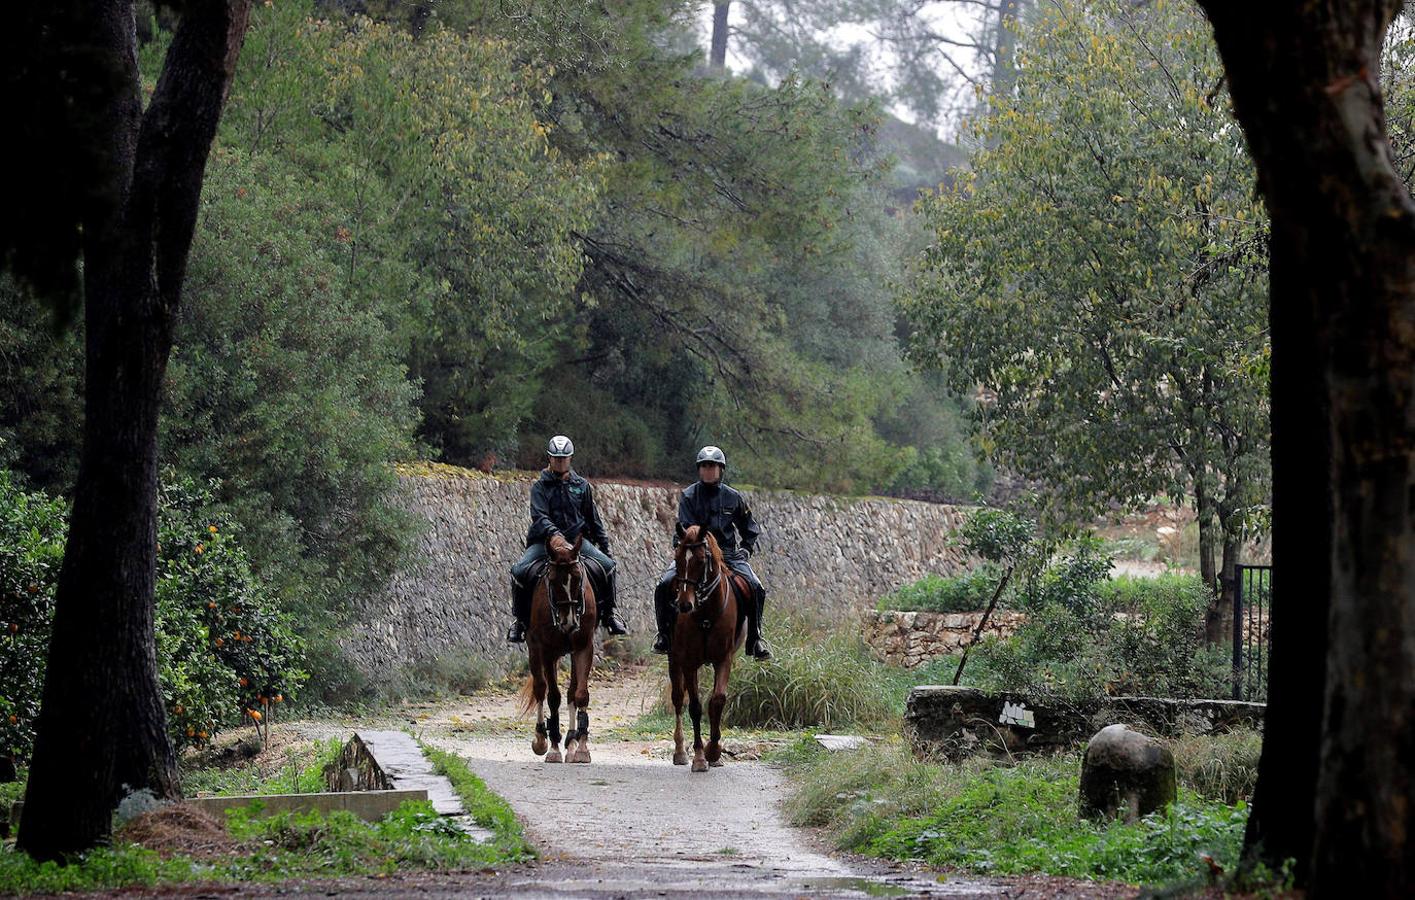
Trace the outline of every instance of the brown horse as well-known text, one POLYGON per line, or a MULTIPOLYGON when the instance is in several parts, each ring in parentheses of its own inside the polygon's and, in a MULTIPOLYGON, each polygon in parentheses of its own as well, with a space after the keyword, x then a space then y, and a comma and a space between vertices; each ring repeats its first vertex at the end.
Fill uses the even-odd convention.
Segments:
POLYGON ((733 658, 746 639, 745 622, 739 627, 738 596, 751 596, 745 580, 728 569, 714 536, 697 525, 687 529, 676 551, 674 589, 678 611, 669 652, 669 668, 675 719, 673 764, 682 766, 688 762, 683 740, 682 713, 686 694, 693 723, 694 737, 693 772, 706 772, 710 766, 721 766, 721 716, 725 706, 733 658), (705 749, 701 732, 702 705, 699 697, 698 670, 706 663, 711 663, 714 671, 713 688, 709 700, 710 738, 705 749))
POLYGON ((537 709, 537 721, 531 745, 534 754, 544 755, 547 763, 562 763, 560 748, 561 735, 559 713, 561 696, 557 681, 559 659, 567 653, 571 655, 567 721, 571 726, 565 737, 565 762, 591 763, 588 745, 589 676, 594 654, 594 632, 599 617, 593 588, 578 554, 584 537, 580 536, 572 546, 557 533, 547 543, 548 556, 545 575, 538 582, 533 595, 527 640, 530 672, 522 692, 523 712, 537 709), (547 695, 550 707, 548 729, 545 713, 547 695))

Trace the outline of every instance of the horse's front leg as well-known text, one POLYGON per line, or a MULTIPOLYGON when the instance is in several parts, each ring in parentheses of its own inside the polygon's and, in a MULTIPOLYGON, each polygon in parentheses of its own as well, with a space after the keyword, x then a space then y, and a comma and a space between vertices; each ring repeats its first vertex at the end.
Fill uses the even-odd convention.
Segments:
POLYGON ((721 766, 721 720, 727 697, 727 692, 732 664, 733 653, 730 647, 724 661, 714 665, 714 679, 713 688, 709 701, 710 739, 705 752, 706 759, 711 766, 721 766))
POLYGON ((531 695, 529 704, 535 704, 537 711, 535 730, 530 747, 537 756, 544 755, 547 749, 545 713, 546 683, 543 674, 541 656, 538 645, 533 640, 529 649, 530 663, 531 695))
POLYGON ((546 763, 559 763, 563 761, 560 746, 562 735, 560 727, 559 711, 561 702, 561 693, 557 682, 558 676, 558 660, 547 653, 545 657, 543 669, 546 681, 550 711, 548 727, 551 747, 545 758, 546 763))
POLYGON ((690 714, 692 719, 694 734, 694 756, 691 766, 691 772, 707 772, 708 764, 704 754, 704 743, 702 739, 702 715, 703 709, 699 694, 698 683, 698 674, 696 670, 684 674, 688 693, 690 714))
POLYGON ((589 728, 588 706, 590 702, 588 684, 594 653, 593 635, 591 633, 584 647, 575 651, 571 658, 572 674, 571 696, 572 704, 572 711, 576 717, 575 728, 576 746, 566 743, 567 762, 576 763, 591 763, 591 755, 588 748, 589 728))
POLYGON ((685 765, 689 762, 684 747, 684 740, 682 724, 682 718, 685 699, 685 690, 683 682, 683 674, 681 668, 674 659, 670 656, 670 689, 675 718, 673 764, 678 765, 685 765))

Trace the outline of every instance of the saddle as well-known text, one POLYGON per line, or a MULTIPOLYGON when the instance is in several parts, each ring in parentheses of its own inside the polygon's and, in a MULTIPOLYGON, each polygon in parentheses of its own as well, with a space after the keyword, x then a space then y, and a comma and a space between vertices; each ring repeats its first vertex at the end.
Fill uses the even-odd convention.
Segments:
MULTIPOLYGON (((607 596, 608 590, 608 576, 600 564, 592 558, 586 556, 579 559, 584 566, 592 588, 597 598, 607 596)), ((529 592, 545 576, 549 563, 548 557, 542 557, 533 563, 526 576, 524 588, 529 592)))

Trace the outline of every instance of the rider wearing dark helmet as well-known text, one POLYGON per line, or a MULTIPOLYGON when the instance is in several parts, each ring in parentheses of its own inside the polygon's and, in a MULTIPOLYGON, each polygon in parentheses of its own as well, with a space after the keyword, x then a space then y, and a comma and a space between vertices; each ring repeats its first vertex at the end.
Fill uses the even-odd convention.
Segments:
MULTIPOLYGON (((766 591, 748 562, 762 531, 754 520, 746 496, 721 482, 726 466, 725 454, 716 446, 705 446, 697 455, 698 481, 683 491, 678 508, 674 542, 676 548, 686 529, 695 525, 705 527, 713 534, 728 566, 746 579, 754 595, 746 610, 748 631, 746 651, 757 660, 771 659, 771 650, 760 633, 766 591)), ((674 567, 670 566, 661 579, 655 591, 655 605, 658 631, 653 650, 660 653, 668 652, 669 636, 676 616, 673 593, 674 567)))
POLYGON ((508 642, 523 643, 529 622, 533 584, 527 584, 527 576, 537 561, 547 555, 546 541, 558 533, 570 544, 583 534, 586 539, 580 550, 581 554, 594 560, 605 572, 607 583, 606 595, 598 598, 599 622, 613 635, 627 635, 627 628, 616 612, 616 563, 609 555, 609 542, 595 503, 591 483, 570 469, 574 446, 568 437, 556 434, 548 443, 549 464, 532 487, 530 501, 531 521, 526 540, 526 552, 511 570, 513 624, 507 635, 508 642))

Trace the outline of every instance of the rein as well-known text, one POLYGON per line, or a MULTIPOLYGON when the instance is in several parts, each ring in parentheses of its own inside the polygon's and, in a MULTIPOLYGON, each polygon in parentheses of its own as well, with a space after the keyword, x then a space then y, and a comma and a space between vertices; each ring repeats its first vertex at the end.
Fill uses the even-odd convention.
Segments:
MULTIPOLYGON (((680 544, 681 547, 691 550, 700 547, 704 547, 705 564, 701 578, 692 584, 695 592, 695 602, 694 613, 701 612, 703 598, 711 596, 719 590, 722 582, 722 571, 712 553, 706 547, 707 539, 696 542, 680 544)), ((675 583, 680 584, 689 583, 686 576, 675 575, 675 583)), ((714 619, 710 618, 701 621, 704 628, 710 627, 714 619)), ((726 605, 726 599, 723 595, 718 615, 722 612, 726 605)))
POLYGON ((551 571, 556 568, 556 564, 548 562, 540 579, 546 583, 546 593, 553 624, 562 631, 567 633, 578 629, 585 609, 585 587, 588 580, 588 575, 583 561, 578 559, 572 564, 578 572, 578 579, 572 574, 567 580, 571 582, 579 580, 579 592, 572 592, 567 583, 566 590, 569 600, 566 604, 557 603, 554 589, 555 585, 551 580, 551 571), (562 609, 568 616, 568 629, 566 619, 562 617, 562 609))

